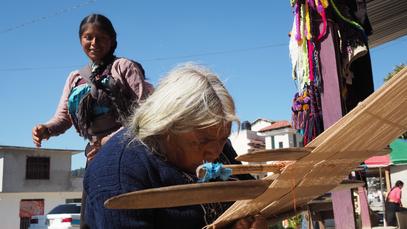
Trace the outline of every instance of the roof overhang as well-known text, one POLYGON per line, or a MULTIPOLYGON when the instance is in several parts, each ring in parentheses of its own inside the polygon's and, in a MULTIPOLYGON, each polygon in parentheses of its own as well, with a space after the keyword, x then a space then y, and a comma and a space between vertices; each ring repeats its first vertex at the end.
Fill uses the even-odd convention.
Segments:
POLYGON ((83 152, 83 150, 65 149, 54 149, 40 148, 26 147, 16 146, 12 146, 0 145, 0 152, 6 152, 4 153, 11 152, 9 153, 30 152, 43 152, 62 153, 69 153, 73 155, 78 153, 83 152))
POLYGON ((367 11, 369 19, 373 29, 373 34, 369 38, 369 46, 373 48, 401 37, 407 35, 407 0, 367 0, 367 11))

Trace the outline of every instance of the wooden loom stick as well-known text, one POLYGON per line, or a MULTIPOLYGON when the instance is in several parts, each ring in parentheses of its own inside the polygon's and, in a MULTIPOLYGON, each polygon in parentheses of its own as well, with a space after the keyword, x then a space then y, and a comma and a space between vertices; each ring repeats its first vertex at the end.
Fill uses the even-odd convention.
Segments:
POLYGON ((407 68, 404 68, 384 85, 367 98, 355 108, 311 142, 306 147, 316 147, 310 154, 300 159, 283 171, 264 193, 255 199, 248 201, 238 201, 233 205, 208 228, 217 228, 243 217, 260 213, 266 217, 276 218, 280 214, 292 209, 290 202, 290 187, 287 183, 287 177, 297 177, 296 194, 301 194, 301 201, 302 205, 337 186, 340 182, 340 178, 345 176, 364 160, 372 156, 377 155, 380 150, 384 148, 394 139, 407 130, 407 74, 407 68), (345 163, 333 163, 333 159, 341 159, 345 163), (323 188, 312 188, 322 184, 323 188), (352 162, 352 158, 358 159, 352 162))
POLYGON ((162 208, 200 204, 204 203, 223 202, 252 199, 263 193, 268 187, 271 184, 272 180, 246 180, 244 181, 235 181, 213 182, 170 186, 158 188, 148 189, 122 194, 111 198, 105 201, 105 207, 112 209, 139 209, 162 208))
POLYGON ((295 148, 285 148, 269 150, 265 150, 255 151, 247 154, 239 155, 236 159, 236 160, 249 162, 254 162, 277 161, 283 161, 294 160, 294 161, 298 160, 307 155, 314 149, 310 147, 299 147, 295 148))

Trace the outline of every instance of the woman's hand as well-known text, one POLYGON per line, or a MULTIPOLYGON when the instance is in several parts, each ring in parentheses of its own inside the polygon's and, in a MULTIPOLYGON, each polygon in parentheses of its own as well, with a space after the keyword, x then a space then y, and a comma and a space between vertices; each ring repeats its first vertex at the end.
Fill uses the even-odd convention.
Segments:
POLYGON ((32 136, 33 142, 36 146, 37 147, 41 147, 41 143, 43 139, 48 140, 50 136, 50 134, 48 128, 43 124, 37 124, 32 130, 32 136))
POLYGON ((268 227, 267 220, 263 217, 260 215, 253 216, 251 216, 241 219, 234 223, 234 225, 230 228, 235 229, 267 229, 268 227))

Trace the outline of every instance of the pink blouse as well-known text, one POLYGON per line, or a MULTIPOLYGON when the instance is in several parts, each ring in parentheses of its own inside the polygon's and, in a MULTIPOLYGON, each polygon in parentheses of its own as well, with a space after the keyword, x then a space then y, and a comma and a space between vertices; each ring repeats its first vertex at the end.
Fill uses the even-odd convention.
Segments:
MULTIPOLYGON (((113 63, 111 71, 112 77, 120 81, 123 85, 127 83, 137 97, 139 102, 145 99, 153 91, 153 87, 149 82, 145 81, 142 75, 141 70, 136 64, 129 60, 125 58, 117 58, 113 63)), ((71 91, 74 85, 73 84, 76 78, 80 76, 79 71, 75 70, 69 74, 64 87, 63 92, 58 105, 55 113, 53 117, 45 124, 48 128, 51 135, 56 136, 63 133, 67 130, 72 126, 72 122, 70 116, 68 112, 68 98, 71 91)))
POLYGON ((399 203, 397 204, 401 203, 401 189, 398 187, 396 187, 392 189, 388 195, 388 201, 390 202, 399 203))

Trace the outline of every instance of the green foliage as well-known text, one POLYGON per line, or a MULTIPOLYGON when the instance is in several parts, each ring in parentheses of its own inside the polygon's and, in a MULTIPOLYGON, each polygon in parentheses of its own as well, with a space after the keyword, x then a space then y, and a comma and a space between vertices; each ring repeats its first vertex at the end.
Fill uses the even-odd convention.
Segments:
POLYGON ((71 172, 71 176, 74 177, 84 177, 85 172, 85 168, 78 168, 80 169, 72 170, 71 172))
MULTIPOLYGON (((302 220, 302 216, 303 215, 299 214, 298 215, 291 217, 287 219, 288 221, 288 229, 295 229, 301 226, 302 220)), ((275 224, 270 226, 269 229, 286 229, 282 226, 282 222, 281 221, 275 224)))
POLYGON ((403 63, 404 64, 396 65, 394 68, 392 72, 388 73, 386 77, 384 79, 385 82, 392 78, 392 77, 405 67, 407 66, 407 65, 403 63))
POLYGON ((296 228, 301 225, 302 219, 302 215, 300 214, 297 215, 292 217, 288 219, 289 225, 289 227, 294 228, 296 228))

